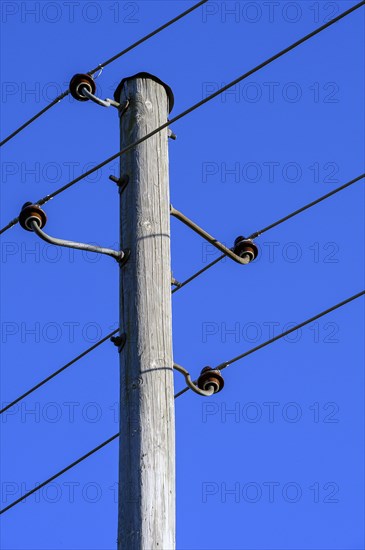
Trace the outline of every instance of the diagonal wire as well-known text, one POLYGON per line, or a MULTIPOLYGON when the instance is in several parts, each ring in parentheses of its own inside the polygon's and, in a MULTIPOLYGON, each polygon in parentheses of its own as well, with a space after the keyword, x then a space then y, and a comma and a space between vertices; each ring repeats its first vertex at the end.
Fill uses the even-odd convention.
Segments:
MULTIPOLYGON (((217 369, 222 370, 235 362, 252 353, 268 345, 313 321, 346 304, 365 294, 365 290, 359 293, 313 317, 294 327, 272 339, 263 343, 255 348, 233 358, 229 361, 227 361, 218 366, 217 369)), ((18 499, 0 511, 0 515, 20 502, 28 496, 29 496, 81 462, 114 440, 119 436, 119 432, 97 447, 68 466, 41 484, 18 499)), ((262 64, 257 67, 261 68, 290 50, 329 26, 351 12, 365 4, 365 0, 343 13, 338 17, 324 25, 300 41, 299 41, 293 45, 262 64)), ((153 135, 177 120, 181 118, 193 110, 194 110, 219 94, 243 80, 243 77, 241 77, 229 85, 226 86, 211 96, 200 102, 191 108, 158 129, 150 134, 153 135)), ((176 398, 183 394, 189 388, 186 388, 174 396, 176 398)), ((102 165, 104 165, 124 153, 121 152, 102 165)), ((259 69, 257 68, 246 75, 248 76, 259 69)), ((141 142, 140 140, 131 146, 135 146, 141 142)), ((149 135, 142 139, 142 141, 152 136, 149 135)), ((200 273, 205 271, 208 267, 207 265, 200 273)), ((69 188, 69 184, 62 189, 69 188)), ((44 204, 47 200, 44 200, 41 204, 44 204)), ((175 289, 175 291, 181 288, 182 284, 179 288, 175 289)), ((86 177, 87 173, 82 176, 86 177)), ((212 265, 218 261, 217 259, 212 265)), ((48 201, 49 199, 53 197, 49 196, 48 201)), ((268 228, 264 229, 268 231, 268 228)), ((289 219, 288 217, 284 219, 289 219)))
POLYGON ((0 511, 0 515, 4 513, 25 499, 38 491, 48 484, 86 459, 119 437, 119 432, 108 439, 93 449, 52 476, 16 500, 11 503, 0 511))
MULTIPOLYGON (((216 369, 222 370, 237 361, 280 339, 304 326, 333 311, 364 295, 365 294, 365 290, 364 290, 322 312, 273 338, 246 352, 235 357, 230 360, 220 364, 216 369)), ((120 433, 117 433, 75 461, 22 496, 8 505, 4 509, 0 510, 0 514, 4 513, 31 495, 38 491, 46 485, 86 459, 93 454, 100 450, 107 445, 120 436, 120 433)), ((174 395, 175 399, 186 392, 190 388, 186 388, 174 395)))
POLYGON ((31 388, 4 407, 0 411, 0 415, 5 412, 16 404, 51 380, 74 364, 79 360, 86 356, 92 351, 108 340, 120 330, 116 329, 83 352, 79 355, 44 379, 31 388))
MULTIPOLYGON (((22 394, 15 399, 0 410, 0 415, 4 413, 12 407, 27 397, 35 391, 54 378, 63 372, 82 358, 108 340, 120 330, 115 328, 115 330, 103 338, 76 357, 54 372, 22 394)), ((185 283, 179 283, 179 287, 173 290, 172 289, 172 294, 178 290, 190 281, 185 281, 185 283)), ((215 261, 218 261, 222 258, 220 258, 215 261)), ((206 269, 210 266, 208 266, 203 269, 206 269)))
MULTIPOLYGON (((328 193, 311 202, 306 205, 258 231, 257 231, 246 238, 252 240, 260 236, 264 233, 279 225, 330 197, 354 184, 364 178, 365 174, 363 174, 328 193)), ((227 256, 223 254, 187 279, 181 283, 178 283, 176 288, 172 291, 172 293, 176 292, 218 263, 227 256)))
MULTIPOLYGON (((153 31, 137 41, 128 47, 107 60, 88 72, 89 75, 93 75, 98 71, 102 69, 117 59, 123 56, 143 43, 192 12, 207 2, 209 0, 201 0, 201 1, 153 31)), ((9 135, 4 140, 0 142, 0 147, 9 141, 46 112, 69 94, 69 90, 66 90, 58 96, 49 104, 44 108, 9 135)))
MULTIPOLYGON (((365 0, 362 1, 300 39, 234 80, 181 113, 146 135, 110 157, 98 165, 87 171, 54 192, 37 201, 37 205, 42 205, 77 183, 103 167, 109 163, 125 154, 132 149, 160 132, 171 124, 181 119, 202 106, 220 95, 229 89, 263 68, 329 27, 361 7, 365 5, 365 0)), ((15 218, 6 226, 0 230, 0 235, 18 223, 19 219, 15 218)))
POLYGON ((296 326, 265 342, 231 359, 220 364, 216 369, 222 370, 226 368, 236 362, 251 354, 276 341, 301 328, 339 308, 359 298, 365 294, 365 290, 360 292, 329 308, 297 325, 296 326))
MULTIPOLYGON (((0 415, 2 414, 18 403, 48 382, 63 372, 82 358, 108 340, 120 330, 115 328, 115 330, 103 338, 76 357, 44 379, 19 396, 0 410, 0 415)), ((172 289, 172 294, 180 288, 189 282, 188 280, 184 283, 179 283, 179 287, 173 290, 172 289)), ((215 261, 218 261, 222 258, 220 258, 215 261)))
MULTIPOLYGON (((364 290, 356 294, 310 318, 301 323, 300 323, 276 336, 249 350, 241 354, 236 356, 231 359, 220 364, 215 369, 220 371, 228 367, 234 363, 255 352, 294 332, 320 318, 339 308, 357 299, 365 294, 365 290, 364 290)), ((186 387, 174 396, 176 398, 188 391, 190 387, 186 387)))
MULTIPOLYGON (((76 357, 60 368, 32 387, 24 393, 19 396, 0 410, 0 415, 4 413, 12 407, 27 397, 35 391, 54 378, 63 372, 82 358, 108 340, 120 330, 115 328, 115 330, 103 338, 76 357)), ((185 284, 187 284, 187 282, 179 284, 179 287, 173 290, 172 289, 172 294, 180 288, 185 284)))
POLYGON ((10 134, 0 142, 0 148, 9 141, 41 116, 58 103, 65 97, 70 94, 68 89, 55 98, 54 100, 41 110, 10 134))
MULTIPOLYGON (((29 395, 62 372, 109 339, 120 330, 117 329, 109 334, 65 365, 50 375, 10 403, 7 406, 0 410, 0 415, 5 412, 20 401, 29 395)), ((326 199, 352 185, 365 177, 364 173, 354 179, 326 194, 317 199, 266 227, 254 233, 247 238, 253 239, 286 221, 326 199)), ((226 257, 227 255, 223 254, 206 266, 181 283, 177 283, 177 287, 171 291, 173 294, 191 282, 226 257)))
MULTIPOLYGON (((108 340, 120 330, 115 328, 115 330, 100 340, 95 344, 54 372, 22 394, 15 399, 0 410, 0 415, 4 413, 12 407, 27 397, 35 391, 54 378, 63 372, 78 361, 95 349, 108 340)), ((179 284, 179 287, 173 290, 172 289, 172 294, 188 282, 179 284)))
POLYGON ((226 257, 225 253, 216 259, 212 262, 197 272, 187 279, 181 283, 178 283, 178 287, 172 290, 172 294, 178 291, 186 285, 188 284, 196 278, 212 267, 226 257))
POLYGON ((166 23, 125 49, 99 65, 90 71, 88 74, 92 75, 101 69, 113 62, 117 59, 126 54, 138 46, 151 38, 181 19, 200 7, 204 4, 208 2, 208 0, 202 0, 171 20, 166 23))
POLYGON ((323 201, 359 181, 365 177, 365 173, 352 180, 328 193, 313 201, 273 223, 262 229, 254 233, 247 238, 254 239, 273 228, 277 226, 299 214, 323 201))

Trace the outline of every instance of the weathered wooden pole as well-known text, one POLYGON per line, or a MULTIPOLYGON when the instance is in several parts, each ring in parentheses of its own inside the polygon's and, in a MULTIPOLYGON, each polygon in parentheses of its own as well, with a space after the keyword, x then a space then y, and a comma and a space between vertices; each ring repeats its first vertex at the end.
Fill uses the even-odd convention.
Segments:
MULTIPOLYGON (((118 532, 118 550, 173 550, 175 546, 175 441, 171 305, 170 222, 169 178, 168 171, 168 130, 165 129, 121 157, 120 171, 122 183, 128 181, 120 196, 121 230, 121 250, 129 248, 131 252, 130 260, 121 268, 120 313, 120 330, 126 333, 126 343, 120 354, 120 433, 118 532)), ((127 108, 120 110, 121 150, 166 122, 173 100, 172 91, 158 79, 146 73, 141 74, 122 80, 115 93, 115 99, 127 108)))

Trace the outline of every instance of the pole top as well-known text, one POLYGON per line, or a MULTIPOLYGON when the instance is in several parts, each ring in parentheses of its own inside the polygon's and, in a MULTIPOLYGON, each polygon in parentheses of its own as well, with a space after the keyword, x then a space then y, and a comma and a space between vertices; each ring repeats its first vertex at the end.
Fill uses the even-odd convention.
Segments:
POLYGON ((119 102, 120 100, 120 95, 125 82, 132 79, 141 78, 148 78, 153 80, 161 85, 165 88, 169 101, 169 114, 172 110, 174 105, 174 96, 171 88, 157 77, 149 73, 145 72, 140 72, 132 76, 124 78, 122 80, 116 89, 114 93, 114 99, 119 102))

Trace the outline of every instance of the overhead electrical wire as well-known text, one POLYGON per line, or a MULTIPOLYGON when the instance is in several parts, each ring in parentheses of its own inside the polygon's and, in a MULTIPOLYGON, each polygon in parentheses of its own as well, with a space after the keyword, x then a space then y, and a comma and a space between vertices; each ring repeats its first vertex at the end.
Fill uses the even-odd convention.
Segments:
MULTIPOLYGON (((365 290, 350 297, 343 301, 299 324, 271 339, 231 359, 220 364, 216 369, 223 370, 237 361, 284 337, 293 332, 329 313, 339 308, 364 295, 365 294, 365 290)), ((120 433, 118 432, 108 439, 69 465, 17 499, 1 510, 0 509, 0 514, 4 513, 13 507, 41 489, 46 485, 51 482, 83 461, 87 458, 101 449, 119 437, 120 433)), ((186 387, 175 395, 175 399, 186 392, 190 388, 186 387)))
POLYGON ((88 73, 90 75, 94 74, 119 58, 124 55, 128 53, 135 48, 156 35, 165 29, 170 26, 208 2, 208 0, 202 0, 195 4, 188 9, 166 23, 125 49, 115 55, 97 66, 88 73))
POLYGON ((11 503, 0 511, 0 515, 4 513, 19 503, 33 494, 37 492, 45 486, 59 477, 101 449, 119 437, 119 432, 118 432, 93 449, 52 476, 29 491, 21 497, 11 503))
MULTIPOLYGON (((128 53, 140 45, 161 32, 162 31, 189 14, 207 2, 209 0, 202 0, 166 23, 140 39, 128 47, 102 63, 87 73, 87 74, 92 75, 101 70, 112 62, 128 53)), ((46 112, 59 102, 70 93, 69 88, 59 95, 49 104, 0 142, 0 147, 9 141, 46 112)))
POLYGON ((203 268, 181 283, 178 283, 178 286, 172 290, 172 294, 178 291, 185 286, 191 282, 196 278, 198 277, 206 271, 218 263, 224 258, 227 256, 223 254, 216 259, 203 268))
POLYGON ((41 381, 11 402, 4 407, 0 411, 0 415, 8 410, 22 400, 64 371, 81 359, 87 355, 92 351, 108 340, 120 330, 116 329, 83 352, 47 377, 41 381))
MULTIPOLYGON (((176 122, 220 95, 229 89, 255 73, 300 45, 342 19, 356 10, 365 5, 365 0, 362 1, 313 31, 258 65, 221 88, 168 121, 162 125, 99 164, 50 194, 37 201, 37 205, 42 205, 90 175, 99 170, 109 163, 125 154, 132 149, 155 135, 172 124, 176 122)), ((18 216, 0 230, 0 235, 18 223, 18 216)))
POLYGON ((365 295, 365 290, 364 290, 354 295, 310 318, 298 324, 294 327, 285 331, 279 335, 253 348, 248 351, 236 356, 229 360, 224 362, 217 366, 217 370, 222 370, 228 367, 234 363, 272 343, 292 333, 324 316, 365 295))
POLYGON ((264 233, 277 226, 294 217, 308 209, 316 205, 339 192, 349 187, 364 178, 365 178, 365 174, 362 174, 343 185, 326 194, 311 202, 299 209, 291 213, 275 222, 256 232, 249 236, 248 239, 254 239, 260 236, 264 233))
MULTIPOLYGON (((360 292, 331 307, 312 317, 302 322, 272 338, 253 348, 241 354, 236 356, 231 359, 220 364, 216 367, 213 367, 217 370, 222 370, 228 367, 234 363, 255 352, 296 331, 305 326, 326 315, 335 310, 340 308, 345 305, 359 298, 365 294, 365 290, 360 292)), ((189 390, 188 386, 175 395, 175 399, 189 390)))
MULTIPOLYGON (((292 218, 308 209, 312 207, 361 180, 365 178, 365 174, 362 174, 343 185, 324 195, 282 218, 258 231, 255 232, 246 238, 252 240, 260 236, 264 233, 292 218)), ((177 287, 172 292, 173 294, 191 282, 205 272, 225 258, 227 254, 223 254, 181 283, 178 283, 177 287)))
MULTIPOLYGON (((303 38, 250 71, 193 106, 146 136, 99 165, 50 195, 40 200, 37 204, 41 205, 82 179, 137 145, 188 114, 233 86, 286 53, 365 4, 364 0, 303 38)), ((280 339, 327 314, 364 295, 364 290, 299 324, 271 339, 217 366, 216 369, 222 370, 247 356, 280 339)), ((0 514, 5 512, 72 468, 116 439, 121 434, 117 433, 54 475, 1 510, 0 514)), ((363 178, 362 175, 311 203, 248 237, 254 238, 316 204, 363 178)), ((84 352, 72 361, 51 375, 14 401, 0 412, 3 412, 48 381, 104 342, 120 329, 117 329, 84 352)), ((223 255, 191 277, 171 292, 175 292, 223 258, 223 255)), ((0 234, 17 223, 18 218, 1 230, 0 234)), ((112 62, 123 54, 123 51, 107 61, 104 65, 112 62)), ((204 0, 183 14, 185 15, 208 0, 204 0)), ((176 399, 190 388, 186 388, 175 395, 176 399)), ((96 72, 102 66, 98 67, 88 74, 96 72)), ((166 28, 167 24, 159 29, 166 28)), ((39 115, 30 120, 35 120, 39 115)), ((45 112, 50 106, 41 112, 45 112)), ((180 16, 173 21, 179 20, 180 16)), ((149 36, 156 34, 159 30, 149 36)))
MULTIPOLYGON (((68 363, 50 375, 0 410, 0 415, 2 414, 39 388, 62 372, 109 339, 120 330, 116 329, 68 363)), ((282 223, 319 203, 359 181, 365 177, 364 173, 343 185, 311 202, 297 210, 249 236, 248 239, 253 239, 259 236, 282 223)), ((191 282, 226 257, 227 255, 223 254, 181 283, 174 283, 178 286, 172 290, 172 295, 191 282)))
POLYGON ((58 103, 65 97, 69 94, 69 90, 63 92, 59 95, 50 103, 40 111, 33 116, 24 123, 0 142, 0 148, 4 145, 27 127, 33 122, 39 118, 45 113, 58 103))

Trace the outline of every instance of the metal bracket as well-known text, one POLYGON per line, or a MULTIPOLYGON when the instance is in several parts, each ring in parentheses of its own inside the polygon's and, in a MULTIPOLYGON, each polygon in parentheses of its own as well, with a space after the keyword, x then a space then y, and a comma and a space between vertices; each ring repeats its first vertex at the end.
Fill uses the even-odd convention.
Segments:
POLYGON ((120 103, 119 110, 119 116, 122 117, 124 115, 128 108, 130 104, 130 101, 131 100, 127 99, 121 105, 120 103))
POLYGON ((176 287, 179 288, 182 286, 182 285, 183 284, 178 281, 173 277, 171 279, 171 285, 176 287))
POLYGON ((131 254, 131 252, 129 248, 127 248, 122 252, 124 253, 123 257, 119 260, 119 263, 121 268, 127 263, 130 258, 131 254))
POLYGON ((237 255, 229 248, 224 245, 183 214, 175 209, 171 204, 170 207, 170 211, 171 215, 183 222, 187 226, 194 231, 227 256, 236 262, 245 265, 251 262, 247 256, 241 257, 237 255))
POLYGON ((45 233, 40 227, 39 219, 38 221, 35 217, 29 219, 27 224, 29 228, 37 234, 40 238, 49 243, 55 245, 70 248, 78 249, 102 254, 110 256, 116 259, 122 266, 128 260, 129 256, 128 252, 121 251, 117 251, 110 249, 82 243, 65 240, 52 237, 45 233))
POLYGON ((110 174, 109 179, 118 185, 119 191, 121 193, 123 193, 128 184, 130 180, 129 175, 126 175, 122 176, 119 178, 113 175, 111 175, 110 174))
POLYGON ((173 368, 179 372, 184 375, 187 385, 191 389, 196 393, 200 395, 206 396, 210 396, 221 391, 224 386, 224 380, 219 369, 217 368, 212 368, 208 366, 203 368, 199 377, 197 381, 192 381, 189 373, 186 369, 179 365, 174 363, 173 368))
POLYGON ((101 99, 94 95, 86 86, 82 86, 79 91, 84 97, 91 100, 99 105, 103 106, 104 107, 108 107, 112 106, 117 108, 118 109, 121 107, 120 103, 119 103, 114 100, 108 98, 104 100, 101 99))
POLYGON ((121 353, 126 343, 127 337, 126 333, 123 333, 118 336, 110 338, 111 342, 117 347, 118 347, 118 352, 121 353))
POLYGON ((215 393, 213 388, 212 387, 208 390, 203 390, 199 388, 196 384, 197 381, 192 381, 189 373, 186 369, 179 365, 174 363, 173 368, 182 374, 185 378, 185 380, 189 388, 196 393, 203 396, 210 396, 214 394, 215 393))

